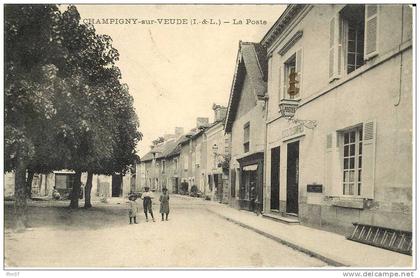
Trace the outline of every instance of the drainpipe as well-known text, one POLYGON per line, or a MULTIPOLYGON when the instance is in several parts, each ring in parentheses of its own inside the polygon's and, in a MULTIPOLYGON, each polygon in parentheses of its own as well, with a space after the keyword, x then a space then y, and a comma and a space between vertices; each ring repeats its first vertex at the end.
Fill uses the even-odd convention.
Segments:
POLYGON ((268 103, 269 99, 268 94, 268 90, 269 82, 267 82, 267 94, 264 98, 265 117, 264 117, 266 128, 265 126, 264 146, 264 171, 263 175, 262 202, 263 202, 262 207, 262 213, 265 213, 266 211, 267 200, 266 196, 267 184, 267 172, 268 162, 267 158, 268 152, 268 121, 267 123, 268 115, 268 103))
MULTIPOLYGON (((395 107, 399 106, 401 100, 402 88, 402 75, 403 57, 403 53, 400 48, 400 63, 399 76, 399 91, 397 103, 394 104, 395 107)), ((401 46, 403 42, 404 20, 404 5, 401 5, 401 34, 400 45, 399 49, 401 46)))

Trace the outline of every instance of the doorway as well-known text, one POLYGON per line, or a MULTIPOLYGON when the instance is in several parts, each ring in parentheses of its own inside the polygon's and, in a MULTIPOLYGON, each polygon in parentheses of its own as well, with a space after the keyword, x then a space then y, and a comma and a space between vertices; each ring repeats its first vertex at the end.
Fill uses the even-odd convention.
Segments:
POLYGON ((287 144, 287 193, 286 212, 293 214, 298 214, 298 195, 299 173, 299 141, 291 143, 287 144))
POLYGON ((174 193, 178 194, 179 180, 177 176, 175 179, 175 183, 174 187, 173 191, 174 189, 174 193))
POLYGON ((223 196, 223 187, 222 174, 214 174, 213 177, 214 185, 216 192, 217 200, 220 202, 222 202, 223 196))
POLYGON ((280 184, 279 180, 280 160, 280 147, 276 147, 271 149, 271 196, 270 209, 273 210, 279 210, 279 188, 280 184))
POLYGON ((112 197, 120 197, 122 193, 122 178, 120 174, 113 174, 112 177, 112 197))

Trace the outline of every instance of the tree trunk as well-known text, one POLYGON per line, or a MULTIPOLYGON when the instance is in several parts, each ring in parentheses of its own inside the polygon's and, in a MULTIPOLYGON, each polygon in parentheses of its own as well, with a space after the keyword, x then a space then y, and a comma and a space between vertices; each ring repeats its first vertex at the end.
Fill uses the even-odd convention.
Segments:
POLYGON ((28 223, 27 222, 27 213, 26 190, 26 167, 24 159, 18 157, 15 172, 15 191, 14 195, 15 199, 14 205, 15 221, 15 228, 18 230, 22 230, 26 228, 28 223))
POLYGON ((93 174, 92 172, 88 172, 86 184, 85 189, 85 203, 84 208, 90 208, 92 207, 91 202, 91 194, 92 184, 93 174))
POLYGON ((80 189, 81 189, 81 176, 82 172, 78 170, 77 170, 75 174, 75 178, 71 194, 71 200, 69 208, 76 209, 78 208, 80 189))
POLYGON ((34 173, 33 171, 28 169, 28 176, 26 180, 26 190, 27 198, 29 198, 29 200, 32 196, 32 183, 34 175, 34 173))

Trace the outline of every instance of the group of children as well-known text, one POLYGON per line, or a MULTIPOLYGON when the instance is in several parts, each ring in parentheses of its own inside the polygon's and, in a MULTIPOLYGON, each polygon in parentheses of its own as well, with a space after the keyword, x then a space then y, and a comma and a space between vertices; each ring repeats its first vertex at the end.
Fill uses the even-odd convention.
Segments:
MULTIPOLYGON (((143 205, 144 213, 146 218, 146 222, 148 222, 148 214, 150 213, 153 223, 155 221, 152 209, 152 205, 153 193, 149 191, 149 187, 145 187, 143 192, 140 198, 143 199, 143 205)), ((168 221, 169 209, 169 195, 167 191, 167 188, 163 188, 162 193, 159 199, 160 203, 160 212, 162 217, 162 221, 164 221, 164 215, 167 222, 168 221)), ((137 214, 139 210, 136 200, 137 196, 132 193, 129 197, 129 224, 132 224, 134 219, 134 224, 138 224, 136 220, 137 214)))

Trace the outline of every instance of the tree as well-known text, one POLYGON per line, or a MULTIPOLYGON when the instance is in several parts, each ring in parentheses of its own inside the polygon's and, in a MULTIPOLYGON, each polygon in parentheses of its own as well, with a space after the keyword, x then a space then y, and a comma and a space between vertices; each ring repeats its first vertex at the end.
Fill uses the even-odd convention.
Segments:
MULTIPOLYGON (((112 45, 112 40, 109 36, 96 34, 92 25, 79 24, 80 16, 74 6, 70 6, 63 14, 62 28, 63 38, 63 44, 69 51, 70 60, 66 65, 66 72, 72 74, 80 72, 85 82, 85 88, 75 93, 81 95, 74 100, 84 101, 88 104, 78 118, 83 118, 82 124, 87 128, 80 130, 76 130, 79 125, 73 127, 81 140, 76 145, 71 155, 72 169, 77 169, 76 173, 87 170, 88 174, 86 190, 88 198, 85 198, 85 208, 91 207, 90 199, 91 183, 93 173, 100 174, 124 173, 128 165, 132 163, 137 142, 141 139, 141 135, 138 131, 138 120, 133 107, 133 100, 128 91, 128 86, 121 84, 121 72, 115 64, 119 57, 118 51, 112 45)), ((78 207, 79 180, 73 188, 71 207, 78 207)))
MULTIPOLYGON (((32 173, 46 173, 59 169, 71 169, 75 171, 76 181, 72 191, 70 207, 74 208, 78 207, 81 172, 88 171, 87 192, 90 197, 92 174, 111 174, 117 172, 122 173, 133 160, 136 145, 141 136, 138 130, 138 120, 133 107, 133 101, 128 91, 128 86, 121 84, 121 74, 119 68, 114 65, 119 56, 118 51, 112 47, 112 41, 109 36, 96 34, 94 26, 80 24, 80 15, 73 5, 61 14, 56 5, 6 5, 5 12, 5 171, 15 170, 16 184, 15 194, 17 215, 24 215, 26 205, 25 194, 25 176, 28 171, 27 188, 30 186, 32 173)), ((86 198, 85 207, 91 206, 90 199, 86 198)))
POLYGON ((49 69, 50 62, 62 54, 60 46, 57 41, 56 25, 59 20, 59 11, 55 5, 5 5, 5 110, 4 114, 5 120, 5 171, 15 170, 15 207, 16 223, 18 227, 24 227, 26 223, 26 197, 27 193, 25 188, 26 180, 26 169, 35 153, 36 147, 34 143, 36 135, 32 128, 43 123, 48 123, 55 112, 52 102, 53 95, 51 90, 46 89, 50 80, 49 69))

